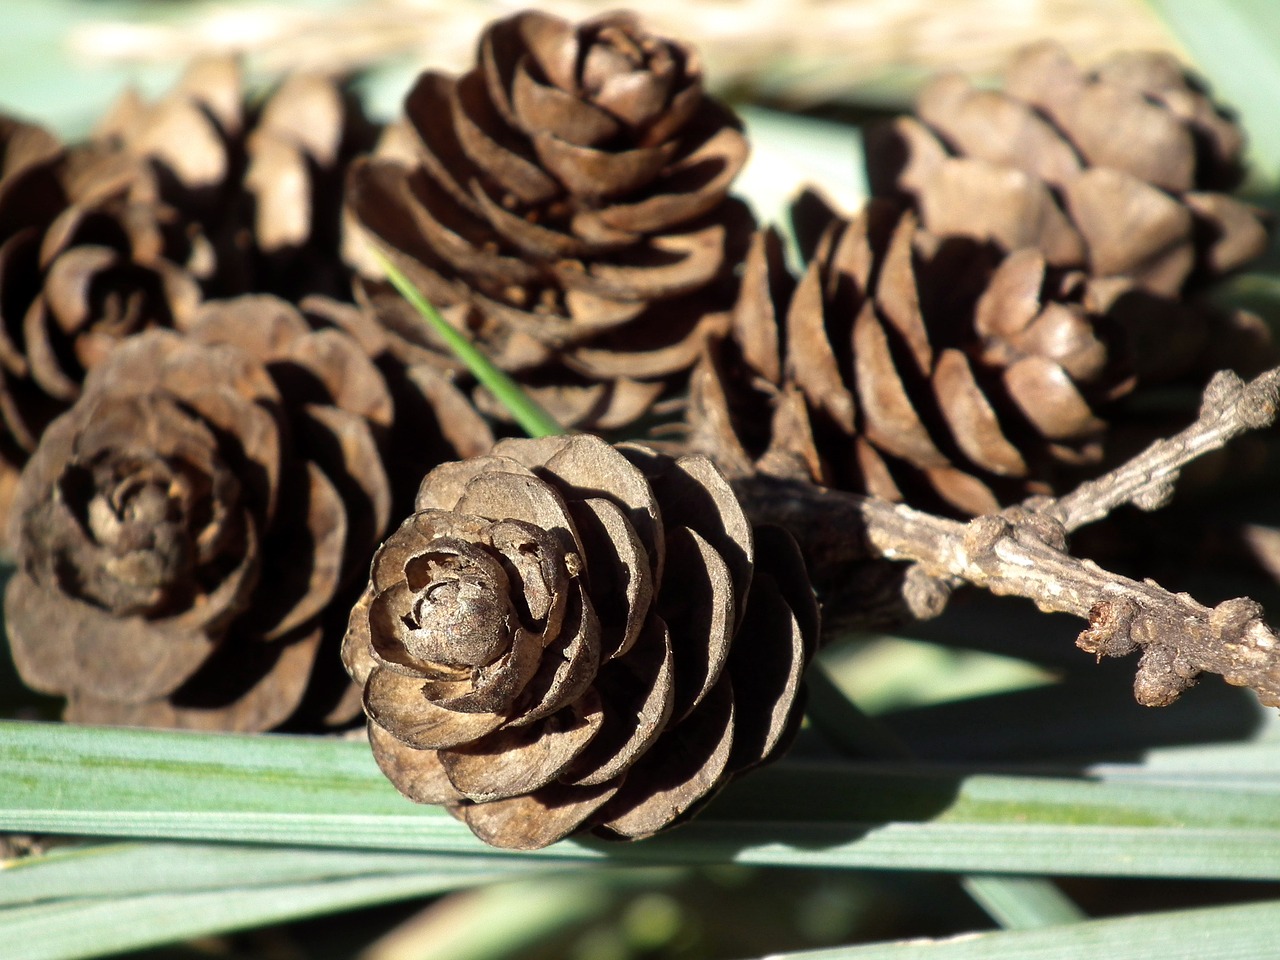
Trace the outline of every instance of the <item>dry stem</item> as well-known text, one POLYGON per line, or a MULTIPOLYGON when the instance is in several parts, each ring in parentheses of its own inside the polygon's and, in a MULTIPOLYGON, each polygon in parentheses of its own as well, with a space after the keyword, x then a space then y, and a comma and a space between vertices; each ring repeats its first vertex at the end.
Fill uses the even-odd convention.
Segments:
POLYGON ((1206 390, 1198 420, 1180 434, 1159 441, 1121 467, 1059 499, 1039 498, 1023 506, 967 522, 944 519, 900 504, 757 477, 740 481, 738 487, 755 518, 790 525, 807 549, 821 581, 823 570, 844 570, 871 557, 913 561, 901 584, 899 608, 918 618, 940 613, 953 586, 967 582, 999 594, 1030 598, 1044 611, 1070 613, 1089 620, 1076 645, 1100 658, 1142 650, 1134 690, 1139 703, 1169 705, 1203 673, 1218 673, 1231 683, 1252 688, 1266 705, 1280 706, 1280 641, 1264 622, 1262 608, 1250 599, 1232 599, 1208 609, 1186 594, 1174 594, 1150 580, 1137 583, 1066 552, 1066 533, 1101 518, 1125 502, 1152 510, 1167 502, 1181 467, 1237 435, 1274 422, 1280 397, 1279 367, 1246 384, 1232 373, 1218 373, 1206 390))

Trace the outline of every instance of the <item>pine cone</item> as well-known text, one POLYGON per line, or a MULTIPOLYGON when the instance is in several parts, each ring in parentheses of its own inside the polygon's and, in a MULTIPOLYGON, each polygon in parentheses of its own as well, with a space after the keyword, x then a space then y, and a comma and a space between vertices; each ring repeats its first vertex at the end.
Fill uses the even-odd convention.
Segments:
POLYGON ((1268 242, 1260 211, 1226 195, 1242 179, 1243 134, 1169 54, 1122 53, 1088 74, 1075 65, 1058 44, 1044 42, 1021 51, 1006 74, 1004 91, 977 90, 961 75, 945 74, 929 83, 917 99, 917 117, 904 117, 868 140, 866 158, 873 193, 880 196, 906 195, 917 205, 923 226, 939 236, 961 235, 993 240, 1005 250, 1036 246, 1052 266, 1087 269, 1092 276, 1116 281, 1110 298, 1134 287, 1160 297, 1178 297, 1198 282, 1234 270, 1260 254, 1268 242))
POLYGON ((778 238, 772 231, 756 234, 746 265, 731 338, 708 353, 693 378, 690 407, 690 448, 708 454, 732 476, 760 471, 960 514, 984 514, 1036 492, 1046 492, 1060 468, 1097 462, 1105 423, 1099 408, 1134 386, 1114 324, 1089 309, 1083 275, 1049 268, 1040 252, 1027 248, 1005 256, 992 246, 960 238, 941 240, 918 227, 916 217, 887 201, 872 201, 855 219, 830 221, 798 286, 787 275, 778 238))
POLYGON ((631 14, 611 14, 577 25, 529 10, 491 25, 480 39, 477 66, 459 78, 425 72, 405 100, 405 114, 416 141, 406 149, 402 142, 353 169, 347 190, 354 220, 394 257, 398 265, 439 307, 458 307, 452 321, 466 328, 499 367, 518 373, 536 397, 568 424, 606 428, 621 426, 638 418, 692 367, 707 331, 722 327, 733 293, 732 272, 752 223, 743 205, 725 196, 748 151, 735 116, 702 91, 700 64, 692 49, 645 33, 631 14))
POLYGON ((817 642, 817 610, 793 539, 775 528, 752 529, 723 477, 702 457, 672 459, 637 446, 612 447, 596 437, 581 436, 499 442, 491 456, 440 466, 424 479, 415 512, 374 556, 369 587, 353 611, 342 654, 348 670, 362 687, 374 755, 386 775, 410 800, 444 804, 483 840, 501 848, 536 849, 581 829, 629 839, 647 836, 686 818, 730 778, 779 754, 798 725, 800 675, 817 642))
MULTIPOLYGON (((29 125, 0 120, 0 136, 5 162, 0 174, 0 414, 3 418, 0 455, 4 465, 0 486, 9 489, 47 424, 79 397, 81 379, 120 339, 150 327, 179 325, 190 319, 200 299, 198 285, 172 258, 183 241, 174 233, 172 212, 153 198, 150 182, 136 166, 91 149, 65 149, 52 136, 29 125)), ((7 513, 8 497, 0 493, 0 513, 7 513)))
POLYGON ((95 145, 143 163, 157 179, 156 192, 177 212, 194 243, 187 267, 200 278, 208 296, 225 296, 251 291, 269 292, 293 300, 310 293, 348 297, 350 273, 341 260, 342 183, 351 159, 372 147, 377 131, 366 119, 356 99, 333 79, 313 73, 289 76, 256 107, 247 102, 240 66, 230 58, 196 60, 170 92, 150 105, 131 92, 122 97, 95 130, 95 145))
MULTIPOLYGON (((68 697, 67 720, 86 722, 247 730, 353 718, 359 695, 337 668, 336 646, 374 547, 387 530, 392 498, 380 448, 395 428, 393 403, 386 382, 357 340, 315 313, 310 323, 284 301, 263 296, 205 303, 187 336, 160 329, 131 337, 90 372, 78 403, 49 427, 22 475, 11 523, 18 567, 7 589, 5 609, 14 662, 32 688, 68 697)), ((421 423, 413 442, 426 446, 421 423)))

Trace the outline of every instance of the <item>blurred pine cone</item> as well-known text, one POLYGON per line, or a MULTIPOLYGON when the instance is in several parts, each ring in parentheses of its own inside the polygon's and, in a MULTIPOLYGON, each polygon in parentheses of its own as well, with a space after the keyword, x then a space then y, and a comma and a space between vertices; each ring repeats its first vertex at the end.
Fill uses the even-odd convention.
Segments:
POLYGON ((1023 49, 1007 71, 1003 91, 978 90, 959 74, 942 74, 926 86, 917 99, 917 117, 903 117, 867 140, 866 159, 873 194, 906 197, 916 205, 924 227, 938 236, 962 235, 993 241, 1006 251, 1028 246, 1041 250, 1051 266, 1086 269, 1094 278, 1112 279, 1107 304, 1131 288, 1164 298, 1180 296, 1200 282, 1236 269, 1260 254, 1268 242, 1261 212, 1227 195, 1242 180, 1243 133, 1174 58, 1164 53, 1121 53, 1086 74, 1053 42, 1023 49))
POLYGON ((787 273, 776 233, 758 232, 747 260, 731 337, 708 352, 694 375, 689 414, 690 448, 709 455, 732 476, 763 472, 962 514, 979 514, 1046 490, 1061 468, 1097 462, 1106 425, 1101 408, 1134 386, 1121 329, 1090 309, 1084 275, 1049 267, 1034 248, 1003 255, 991 245, 963 238, 940 239, 919 227, 914 213, 877 199, 852 220, 830 219, 798 285, 787 273))
POLYGON ((0 171, 0 414, 4 419, 0 438, 0 515, 6 513, 13 482, 47 424, 78 398, 82 377, 121 339, 144 329, 180 325, 189 320, 201 299, 197 284, 175 260, 185 256, 186 245, 175 226, 173 211, 156 200, 149 178, 135 165, 91 148, 67 149, 40 128, 0 118, 0 147, 5 161, 0 171))
MULTIPOLYGON (((400 268, 458 325, 467 328, 494 362, 517 377, 562 423, 610 429, 632 422, 688 373, 708 332, 722 329, 733 294, 733 273, 752 225, 749 212, 725 194, 748 154, 736 117, 703 92, 698 55, 682 44, 647 34, 631 14, 614 13, 576 25, 530 10, 492 24, 480 39, 477 66, 458 79, 427 71, 405 100, 405 121, 394 144, 352 170, 347 192, 354 222, 392 255, 400 268)), ((351 256, 365 260, 356 243, 351 256)))
MULTIPOLYGON (((35 689, 68 697, 66 719, 84 722, 247 730, 350 720, 358 711, 358 692, 337 668, 336 646, 375 545, 386 532, 393 498, 381 451, 396 427, 391 393, 364 346, 332 321, 354 319, 340 306, 316 301, 309 320, 278 298, 259 296, 204 303, 186 336, 158 329, 127 339, 90 372, 78 403, 49 427, 21 477, 10 527, 19 565, 6 592, 6 619, 14 660, 23 679, 35 689)), ((410 442, 421 445, 418 468, 457 454, 427 447, 429 433, 420 422, 410 442)))
POLYGON ((259 290, 294 300, 312 292, 349 298, 350 273, 341 259, 342 184, 352 158, 372 148, 378 130, 367 120, 357 99, 333 79, 317 74, 290 75, 257 106, 248 99, 239 64, 229 57, 196 60, 167 94, 150 104, 131 91, 122 96, 95 131, 94 146, 141 162, 156 180, 156 194, 176 211, 193 247, 185 266, 199 278, 208 296, 225 296, 259 290))
POLYGON ((91 141, 66 147, 38 128, 0 117, 0 370, 0 528, 18 472, 49 422, 76 401, 84 375, 121 340, 147 328, 188 326, 202 296, 260 289, 286 296, 321 290, 349 296, 349 272, 339 257, 342 179, 348 159, 371 142, 372 134, 361 114, 331 81, 312 76, 290 77, 258 110, 246 111, 238 68, 228 59, 195 63, 173 91, 152 106, 131 95, 120 99, 91 141))
POLYGON ((638 446, 611 447, 596 437, 580 436, 499 442, 491 456, 441 466, 424 478, 415 513, 385 542, 373 560, 370 585, 352 613, 342 655, 350 673, 362 687, 375 758, 397 788, 414 801, 445 804, 483 840, 499 847, 537 849, 580 829, 627 838, 646 837, 687 817, 734 775, 777 756, 798 725, 800 675, 817 642, 817 608, 793 539, 775 528, 752 529, 722 475, 703 457, 668 458, 638 446))

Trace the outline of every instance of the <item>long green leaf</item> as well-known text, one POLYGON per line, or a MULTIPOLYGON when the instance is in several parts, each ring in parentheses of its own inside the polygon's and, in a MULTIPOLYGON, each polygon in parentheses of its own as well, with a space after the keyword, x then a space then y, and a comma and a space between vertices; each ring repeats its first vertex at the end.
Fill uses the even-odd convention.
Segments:
POLYGON ((510 413, 523 430, 531 437, 553 436, 564 433, 564 429, 554 418, 523 391, 506 373, 499 369, 461 333, 448 324, 432 304, 395 265, 375 247, 371 247, 393 286, 445 342, 451 350, 510 413))
POLYGON ((878 765, 785 761, 744 779, 690 826, 633 846, 570 840, 532 854, 491 851, 441 809, 413 805, 394 793, 362 744, 318 738, 217 735, 0 722, 0 829, 157 838, 214 840, 515 857, 543 862, 613 860, 618 863, 743 863, 811 867, 921 869, 972 872, 1280 878, 1280 776, 1263 773, 1250 793, 1234 789, 1237 774, 1227 775, 1227 787, 1205 775, 1171 790, 1174 773, 1160 770, 1157 782, 1001 775, 959 772, 916 764, 878 765))
POLYGON ((0 870, 0 906, 61 899, 187 892, 224 888, 290 884, 378 875, 435 875, 459 887, 509 875, 512 871, 540 866, 532 863, 498 862, 488 857, 445 856, 415 853, 166 842, 132 843, 88 844, 59 848, 45 855, 19 860, 0 870))
POLYGON ((1157 913, 1092 921, 1068 926, 963 935, 952 939, 931 941, 917 940, 774 955, 766 960, 1100 960, 1274 960, 1277 954, 1277 933, 1280 928, 1280 900, 1246 905, 1157 913))
POLYGON ((63 901, 0 910, 0 932, 5 960, 74 960, 292 919, 438 893, 457 886, 447 875, 423 875, 362 877, 301 884, 238 887, 226 890, 63 901))

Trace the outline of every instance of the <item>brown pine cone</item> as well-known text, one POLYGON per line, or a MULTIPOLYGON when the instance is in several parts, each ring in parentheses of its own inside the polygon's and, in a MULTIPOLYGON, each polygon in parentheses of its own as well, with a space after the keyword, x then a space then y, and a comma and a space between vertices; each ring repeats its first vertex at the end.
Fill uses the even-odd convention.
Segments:
POLYGON ((350 274, 340 255, 343 178, 352 159, 372 146, 377 132, 365 117, 357 100, 337 82, 319 74, 298 74, 286 78, 258 107, 248 99, 239 65, 228 57, 196 60, 172 89, 155 103, 145 103, 132 91, 120 99, 95 131, 95 146, 143 163, 157 179, 156 192, 176 211, 193 241, 193 254, 186 266, 199 277, 208 296, 224 296, 259 290, 294 300, 310 293, 348 297, 350 274))
MULTIPOLYGON (((0 417, 0 455, 7 477, 0 484, 8 489, 48 423, 78 398, 82 377, 121 339, 147 328, 177 326, 189 321, 201 298, 197 284, 177 262, 187 245, 174 226, 173 212, 155 199, 152 180, 137 166, 90 148, 64 149, 51 135, 29 126, 0 120, 0 135, 5 161, 0 173, 0 417)), ((7 512, 8 498, 0 493, 0 513, 7 512)))
POLYGON ((1118 329, 1105 316, 1090 312, 1083 275, 1047 267, 1042 254, 1029 248, 1004 256, 992 246, 961 238, 942 240, 919 228, 915 216, 886 201, 872 201, 855 219, 830 221, 798 286, 786 273, 778 237, 769 230, 755 235, 729 340, 710 351, 694 375, 689 414, 691 448, 709 455, 732 476, 760 471, 960 514, 984 514, 1036 492, 1046 492, 1059 469, 1098 461, 1105 424, 1099 408, 1133 387, 1118 329))
POLYGON ((703 457, 668 458, 638 446, 613 447, 593 436, 499 442, 490 456, 441 466, 424 478, 415 513, 382 545, 372 564, 370 584, 351 616, 342 656, 352 677, 362 686, 375 758, 395 787, 416 802, 444 804, 487 844, 516 849, 538 848, 582 829, 624 839, 648 836, 688 817, 730 778, 779 754, 798 725, 800 675, 817 642, 817 608, 793 539, 775 528, 752 529, 722 475, 703 457))
MULTIPOLYGON (((311 323, 283 300, 263 296, 205 302, 186 336, 158 329, 125 340, 89 373, 81 399, 49 427, 21 477, 10 527, 19 565, 6 592, 6 619, 14 661, 23 679, 34 689, 67 697, 66 719, 82 722, 243 730, 350 720, 358 711, 358 693, 337 668, 336 646, 373 551, 388 526, 392 496, 380 449, 395 428, 392 398, 384 378, 357 340, 315 314, 311 323)), ((427 433, 419 423, 414 441, 426 448, 427 433)))
POLYGON ((1007 251, 1030 245, 1041 250, 1051 266, 1086 269, 1094 277, 1114 280, 1111 299, 1131 287, 1161 297, 1178 297, 1198 282, 1234 270, 1260 254, 1268 242, 1261 212, 1227 195, 1242 180, 1243 133, 1176 61, 1164 53, 1121 53, 1089 73, 1079 69, 1057 43, 1042 43, 1022 50, 1007 72, 1003 91, 979 90, 958 74, 940 75, 917 98, 916 117, 904 117, 869 138, 865 157, 874 195, 909 197, 917 207, 924 227, 939 236, 960 235, 992 240, 1007 251))
POLYGON ((458 307, 452 321, 467 329, 496 364, 517 374, 538 400, 567 424, 611 429, 632 422, 687 374, 708 331, 722 328, 733 293, 732 273, 752 224, 746 208, 725 196, 748 151, 738 120, 703 91, 697 53, 680 43, 647 34, 630 13, 609 14, 578 25, 528 10, 490 25, 480 40, 477 66, 459 78, 424 72, 404 103, 413 138, 352 169, 347 192, 354 220, 439 307, 458 307))

